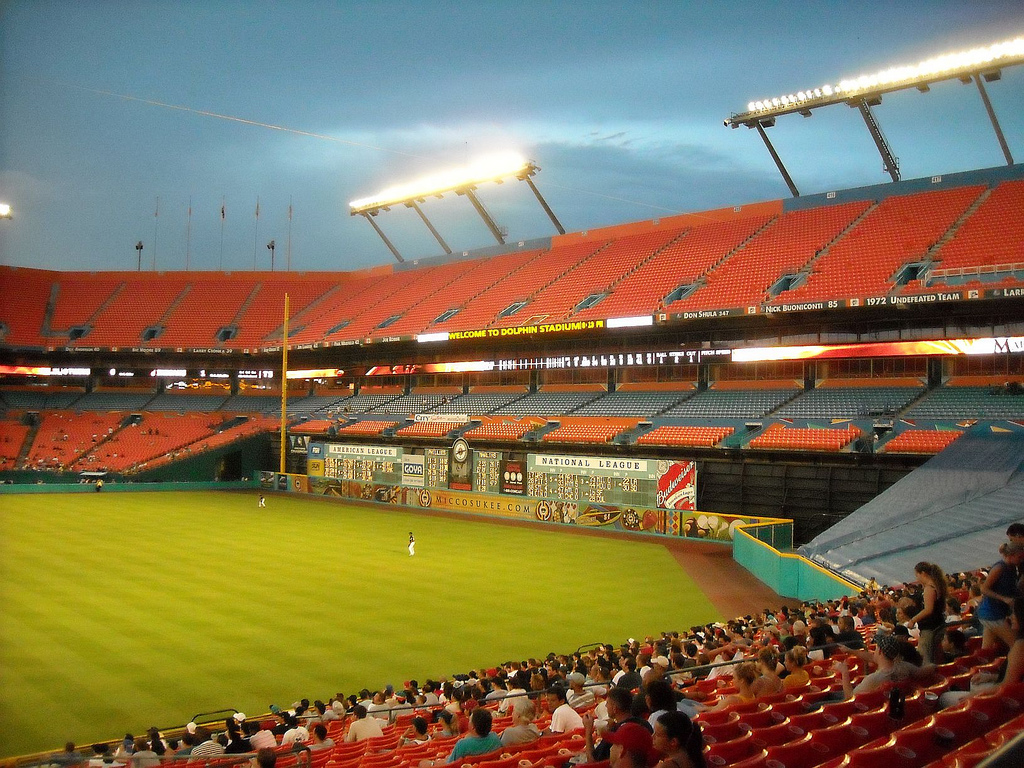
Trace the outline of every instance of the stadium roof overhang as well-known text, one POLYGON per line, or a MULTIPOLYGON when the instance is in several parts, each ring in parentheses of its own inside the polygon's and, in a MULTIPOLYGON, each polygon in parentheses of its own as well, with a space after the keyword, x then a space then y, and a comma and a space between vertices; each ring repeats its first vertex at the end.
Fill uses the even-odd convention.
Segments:
POLYGON ((926 93, 934 83, 958 79, 965 84, 975 83, 1007 164, 1012 165, 1013 159, 985 87, 983 83, 998 81, 1004 68, 1024 64, 1024 35, 1010 40, 962 52, 940 55, 914 65, 898 66, 878 72, 780 96, 752 101, 744 112, 736 113, 724 120, 725 127, 736 128, 742 125, 757 130, 794 197, 799 196, 799 191, 766 133, 766 129, 774 126, 778 117, 795 113, 809 118, 815 109, 843 104, 859 110, 883 161, 886 171, 894 182, 900 180, 899 163, 870 108, 881 104, 883 95, 911 88, 926 93))

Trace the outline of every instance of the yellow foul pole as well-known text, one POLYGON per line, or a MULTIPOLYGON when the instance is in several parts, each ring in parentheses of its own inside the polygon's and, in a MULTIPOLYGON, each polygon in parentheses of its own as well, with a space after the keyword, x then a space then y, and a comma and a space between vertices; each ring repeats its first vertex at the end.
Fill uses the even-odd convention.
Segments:
POLYGON ((282 475, 286 472, 287 440, 286 426, 287 422, 287 399, 288 345, 289 295, 285 293, 284 302, 284 314, 282 356, 282 389, 280 435, 280 462, 279 471, 282 475))

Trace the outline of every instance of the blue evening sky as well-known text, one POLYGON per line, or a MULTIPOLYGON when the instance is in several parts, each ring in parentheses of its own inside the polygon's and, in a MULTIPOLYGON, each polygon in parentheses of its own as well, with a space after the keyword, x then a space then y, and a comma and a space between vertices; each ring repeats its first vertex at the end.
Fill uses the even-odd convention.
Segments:
MULTIPOLYGON (((388 186, 495 151, 514 148, 542 166, 535 180, 568 231, 788 196, 788 190, 755 132, 723 128, 722 119, 753 101, 1024 34, 1024 6, 1018 0, 961 2, 537 2, 400 2, 272 2, 100 0, 10 0, 0 3, 0 200, 14 206, 14 219, 0 222, 0 264, 56 269, 135 269, 137 240, 144 241, 144 269, 183 270, 188 246, 192 269, 237 269, 269 268, 268 240, 276 240, 278 269, 286 259, 289 201, 293 206, 291 253, 293 270, 347 270, 388 263, 393 259, 365 221, 348 216, 347 203, 388 186), (322 135, 314 137, 199 114, 201 110, 322 135), (173 109, 99 92, 187 107, 173 109), (192 203, 191 236, 186 238, 189 199, 192 203), (222 250, 220 207, 225 207, 222 250)), ((901 162, 904 179, 1004 163, 975 88, 954 82, 888 96, 875 113, 901 162)), ((888 181, 859 113, 838 105, 807 118, 784 117, 769 134, 804 194, 888 181)), ((552 234, 554 230, 523 183, 481 187, 480 196, 513 241, 552 234)), ((466 199, 430 200, 424 209, 456 251, 494 244, 466 199)), ((1024 67, 1016 67, 988 89, 1016 160, 1024 160, 1024 67)), ((378 221, 409 259, 441 252, 413 211, 397 208, 378 221)))

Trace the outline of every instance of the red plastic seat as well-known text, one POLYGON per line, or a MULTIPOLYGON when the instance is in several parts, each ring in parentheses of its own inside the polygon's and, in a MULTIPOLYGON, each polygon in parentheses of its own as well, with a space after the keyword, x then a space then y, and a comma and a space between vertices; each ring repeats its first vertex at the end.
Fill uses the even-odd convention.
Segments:
POLYGON ((853 725, 851 721, 848 719, 836 725, 816 730, 810 734, 813 741, 829 748, 833 754, 841 754, 868 743, 871 739, 870 734, 862 727, 853 725))
POLYGON ((748 732, 743 735, 732 740, 705 745, 705 753, 710 763, 711 758, 721 758, 721 765, 732 764, 737 761, 745 759, 757 752, 761 752, 764 750, 753 742, 752 733, 748 732))
POLYGON ((762 728, 777 725, 787 720, 786 717, 769 709, 759 710, 760 711, 744 713, 739 716, 740 722, 745 724, 753 729, 762 728))
POLYGON ((790 723, 795 726, 809 732, 815 731, 833 726, 840 722, 840 719, 830 712, 822 709, 802 714, 795 714, 790 716, 790 723))
POLYGON ((851 724, 864 729, 872 740, 891 734, 901 723, 892 719, 884 709, 878 709, 851 716, 851 724))
POLYGON ((769 765, 773 766, 777 763, 784 768, 814 768, 827 760, 835 753, 828 747, 823 744, 813 741, 810 734, 806 734, 803 738, 784 744, 767 748, 769 765))
POLYGON ((752 734, 754 742, 763 748, 768 748, 793 741, 804 737, 806 733, 803 729, 792 725, 787 721, 777 725, 753 729, 752 734))

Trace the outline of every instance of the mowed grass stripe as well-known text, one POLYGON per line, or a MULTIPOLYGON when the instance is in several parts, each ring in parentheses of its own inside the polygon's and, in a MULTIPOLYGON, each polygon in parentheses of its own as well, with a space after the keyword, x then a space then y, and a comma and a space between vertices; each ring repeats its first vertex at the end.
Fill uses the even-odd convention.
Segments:
POLYGON ((573 650, 582 644, 684 627, 721 618, 661 544, 425 515, 398 508, 370 508, 290 496, 270 496, 267 509, 257 509, 255 494, 199 492, 5 496, 0 511, 0 712, 0 756, 58 747, 68 738, 83 743, 183 721, 198 712, 233 706, 254 714, 305 695, 312 697, 449 674, 499 661, 573 650), (417 557, 407 557, 408 531, 417 533, 417 557))

